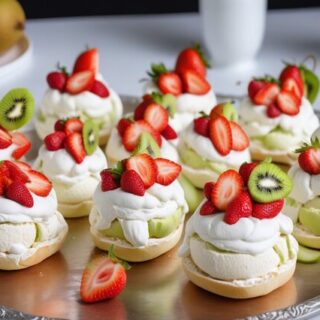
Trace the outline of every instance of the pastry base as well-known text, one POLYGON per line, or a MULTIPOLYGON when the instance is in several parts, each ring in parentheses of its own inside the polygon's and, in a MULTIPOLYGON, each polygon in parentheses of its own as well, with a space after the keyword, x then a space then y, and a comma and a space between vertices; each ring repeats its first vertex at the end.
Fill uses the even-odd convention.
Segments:
POLYGON ((78 218, 86 216, 88 216, 91 210, 93 204, 92 200, 86 200, 88 201, 83 201, 79 203, 74 204, 62 203, 58 203, 58 209, 62 214, 65 218, 78 218))

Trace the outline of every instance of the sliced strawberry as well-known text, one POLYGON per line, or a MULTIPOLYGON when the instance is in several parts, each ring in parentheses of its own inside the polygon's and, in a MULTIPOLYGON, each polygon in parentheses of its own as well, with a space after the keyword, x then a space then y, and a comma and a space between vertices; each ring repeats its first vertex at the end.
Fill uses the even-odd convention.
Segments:
POLYGON ((94 80, 93 84, 90 90, 90 92, 95 93, 93 94, 100 96, 98 97, 107 98, 110 94, 110 93, 108 89, 105 84, 98 80, 94 80))
POLYGON ((266 106, 272 103, 276 100, 277 95, 279 94, 280 90, 279 86, 275 83, 268 83, 261 89, 260 89, 254 97, 253 100, 254 103, 258 105, 266 105, 266 106))
POLYGON ((213 187, 215 183, 213 182, 207 182, 204 186, 204 193, 205 197, 209 200, 211 199, 211 195, 213 187))
POLYGON ((2 164, 0 161, 0 195, 4 195, 5 191, 7 188, 12 182, 12 180, 10 176, 10 172, 8 167, 2 162, 2 164))
POLYGON ((276 103, 271 103, 267 108, 266 113, 269 118, 276 118, 280 116, 281 114, 281 112, 278 107, 276 103))
POLYGON ((232 141, 232 134, 231 127, 229 122, 225 117, 221 116, 218 116, 210 120, 209 134, 210 136, 211 141, 218 152, 222 155, 228 155, 232 149, 233 142, 232 141))
POLYGON ((17 145, 17 148, 13 151, 12 155, 14 159, 18 160, 23 156, 30 150, 32 145, 30 141, 23 133, 19 132, 13 132, 11 133, 12 137, 12 140, 15 145, 17 145))
POLYGON ((111 170, 107 169, 104 170, 100 172, 101 182, 101 189, 104 193, 105 192, 116 189, 119 187, 119 179, 113 174, 111 170))
POLYGON ((286 91, 291 92, 293 92, 297 97, 301 98, 303 95, 303 90, 301 93, 301 89, 297 82, 292 78, 287 78, 282 84, 281 88, 286 91))
POLYGON ((42 197, 46 197, 51 191, 52 189, 52 185, 51 183, 46 176, 39 172, 34 170, 31 170, 27 172, 27 174, 30 180, 30 182, 26 184, 26 187, 32 192, 37 195, 42 197))
POLYGON ((86 152, 84 146, 82 136, 82 134, 76 132, 71 134, 66 137, 65 142, 65 148, 78 164, 82 163, 86 156, 86 152))
POLYGON ((302 170, 310 174, 315 175, 320 174, 320 149, 318 148, 311 147, 299 154, 298 161, 300 166, 302 170))
POLYGON ((228 224, 235 224, 238 220, 242 218, 251 216, 253 209, 252 202, 249 193, 245 191, 243 191, 228 204, 226 212, 224 216, 224 221, 228 224))
POLYGON ((129 119, 123 118, 118 122, 117 127, 118 132, 121 137, 123 136, 126 129, 130 126, 132 122, 129 119))
POLYGON ((137 172, 140 176, 142 180, 144 183, 145 188, 147 189, 151 186, 156 182, 157 174, 157 167, 155 161, 150 155, 144 153, 132 157, 126 160, 125 162, 125 166, 127 170, 133 170, 137 172))
POLYGON ((165 94, 172 94, 176 96, 180 95, 182 92, 182 83, 180 78, 179 75, 173 72, 168 72, 164 73, 159 76, 157 84, 161 92, 165 94))
POLYGON ((266 81, 252 80, 251 80, 248 86, 248 96, 249 96, 251 100, 253 100, 255 96, 261 89, 265 87, 267 83, 266 81))
POLYGON ((156 182, 162 185, 167 185, 171 184, 174 180, 176 180, 180 173, 182 169, 180 165, 170 160, 162 158, 158 158, 154 160, 156 165, 157 171, 156 169, 157 174, 156 178, 156 182))
POLYGON ((236 151, 242 151, 248 148, 249 146, 249 139, 245 132, 236 122, 230 121, 230 124, 232 136, 232 149, 236 151))
POLYGON ((30 180, 26 173, 17 166, 16 162, 13 162, 6 160, 3 163, 3 165, 7 167, 10 179, 13 181, 16 181, 24 184, 28 182, 30 182, 30 180))
MULTIPOLYGON (((299 92, 298 97, 302 97, 304 94, 304 84, 300 69, 299 68, 298 66, 294 65, 287 65, 282 71, 279 78, 283 86, 287 79, 292 79, 295 81, 298 88, 297 92, 299 92)), ((292 85, 291 83, 290 87, 292 85)))
POLYGON ((195 119, 194 120, 194 131, 199 134, 205 137, 209 137, 210 117, 200 117, 195 119))
POLYGON ((47 75, 47 82, 51 89, 55 89, 61 91, 59 92, 63 92, 64 89, 67 81, 67 76, 64 72, 60 72, 56 71, 57 72, 52 72, 47 75))
POLYGON ((98 51, 95 47, 91 49, 87 50, 79 55, 76 60, 73 70, 73 73, 75 73, 83 71, 90 71, 95 75, 96 75, 99 69, 99 56, 98 51))
POLYGON ((290 115, 296 115, 300 112, 301 99, 296 96, 293 92, 289 92, 284 90, 281 90, 277 97, 277 105, 281 112, 290 115))
POLYGON ((64 131, 66 135, 69 135, 76 132, 78 133, 82 133, 83 126, 83 122, 78 118, 71 118, 66 121, 64 125, 64 131))
POLYGON ((202 95, 206 94, 210 91, 211 87, 207 80, 200 76, 195 72, 190 70, 186 70, 181 74, 181 78, 183 87, 183 91, 189 93, 197 95, 202 95))
POLYGON ((170 125, 166 125, 168 126, 161 132, 161 135, 167 140, 173 140, 177 138, 178 137, 176 132, 170 125))
POLYGON ((210 215, 211 215, 215 213, 216 212, 216 208, 212 202, 208 200, 201 206, 199 214, 203 216, 210 215))
POLYGON ((5 149, 11 145, 12 143, 12 138, 9 132, 2 128, 0 128, 0 149, 5 149))
POLYGON ((249 178, 253 169, 256 167, 258 163, 253 163, 255 162, 250 163, 246 163, 246 162, 242 164, 239 169, 239 173, 241 176, 245 185, 247 185, 249 178))
POLYGON ((153 128, 159 132, 162 132, 167 126, 169 122, 169 115, 165 108, 164 108, 160 105, 156 103, 150 103, 145 110, 144 115, 144 120, 148 122, 153 128))
POLYGON ((222 173, 219 177, 212 190, 211 196, 211 200, 215 206, 219 209, 223 211, 227 209, 229 203, 239 195, 243 188, 243 181, 241 175, 236 171, 231 169, 222 173))
POLYGON ((27 188, 23 183, 17 181, 13 181, 7 188, 5 194, 7 198, 29 208, 33 207, 34 203, 33 199, 31 194, 27 188))
POLYGON ((64 143, 66 136, 67 135, 63 132, 61 131, 57 131, 55 132, 50 134, 45 137, 44 141, 45 147, 46 145, 47 150, 51 151, 55 151, 64 148, 64 143))
POLYGON ((284 204, 284 200, 282 199, 280 200, 279 200, 267 203, 254 203, 253 205, 253 209, 252 216, 259 219, 270 219, 275 217, 280 213, 282 209, 284 204))
POLYGON ((143 196, 145 193, 146 188, 145 187, 144 183, 140 175, 134 170, 127 170, 122 174, 120 183, 121 187, 121 189, 125 191, 126 192, 134 194, 138 196, 143 196))
POLYGON ((66 83, 65 90, 68 93, 73 95, 78 94, 85 91, 90 91, 93 85, 94 81, 94 73, 91 71, 82 71, 80 72, 74 73, 73 75, 69 77, 66 83))
POLYGON ((64 131, 64 129, 65 121, 63 120, 58 120, 55 122, 54 129, 56 131, 64 131))
POLYGON ((122 142, 127 151, 131 152, 134 150, 138 143, 140 137, 143 132, 149 132, 160 147, 162 143, 160 133, 153 128, 149 123, 144 120, 139 120, 134 123, 131 123, 127 128, 124 133, 122 138, 122 142))
POLYGON ((152 101, 152 100, 147 99, 143 99, 143 101, 135 108, 134 113, 134 120, 136 121, 144 118, 144 113, 146 109, 152 101))
POLYGON ((124 267, 119 263, 114 263, 110 258, 103 256, 99 256, 88 263, 82 275, 80 290, 80 294, 82 301, 90 303, 113 298, 120 294, 125 287, 127 279, 126 273, 124 267))

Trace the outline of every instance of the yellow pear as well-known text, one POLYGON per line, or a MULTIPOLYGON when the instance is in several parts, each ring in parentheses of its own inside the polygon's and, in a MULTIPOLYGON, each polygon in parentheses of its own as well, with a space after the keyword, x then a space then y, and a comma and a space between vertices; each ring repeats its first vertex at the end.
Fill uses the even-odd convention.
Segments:
POLYGON ((10 48, 21 39, 22 35, 23 36, 25 24, 25 14, 23 9, 17 0, 0 0, 0 54, 4 52, 10 48))

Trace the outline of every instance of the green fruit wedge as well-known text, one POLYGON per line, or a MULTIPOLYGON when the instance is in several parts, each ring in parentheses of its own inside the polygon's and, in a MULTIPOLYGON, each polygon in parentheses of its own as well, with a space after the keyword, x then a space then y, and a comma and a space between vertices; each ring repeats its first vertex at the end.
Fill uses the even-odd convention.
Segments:
POLYGON ((308 248, 301 245, 299 245, 298 257, 298 261, 304 263, 315 263, 320 261, 320 251, 308 248))
POLYGON ((147 153, 153 157, 156 158, 161 156, 160 148, 157 143, 153 138, 148 132, 143 132, 140 137, 139 140, 139 142, 135 149, 134 148, 133 155, 135 155, 145 153, 147 153))
POLYGON ((316 74, 309 69, 302 65, 300 68, 304 82, 305 85, 306 95, 309 101, 310 101, 312 105, 315 101, 319 92, 320 87, 320 83, 319 79, 316 74))

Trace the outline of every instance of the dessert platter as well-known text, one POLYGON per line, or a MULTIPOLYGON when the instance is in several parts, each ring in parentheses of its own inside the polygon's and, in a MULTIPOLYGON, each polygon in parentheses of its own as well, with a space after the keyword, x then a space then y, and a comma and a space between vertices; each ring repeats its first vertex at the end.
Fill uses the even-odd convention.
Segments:
POLYGON ((196 46, 179 52, 174 67, 168 68, 162 64, 153 64, 142 89, 143 97, 118 96, 99 73, 99 51, 93 47, 79 54, 70 73, 63 66, 49 73, 43 100, 37 103, 27 88, 14 88, 0 98, 0 319, 7 319, 300 319, 320 316, 320 218, 320 139, 319 118, 312 106, 319 90, 319 80, 313 72, 304 66, 286 65, 277 77, 254 78, 248 85, 248 97, 235 101, 218 98, 206 77, 207 64, 200 49, 196 46), (22 127, 35 118, 35 130, 24 132, 22 127))

